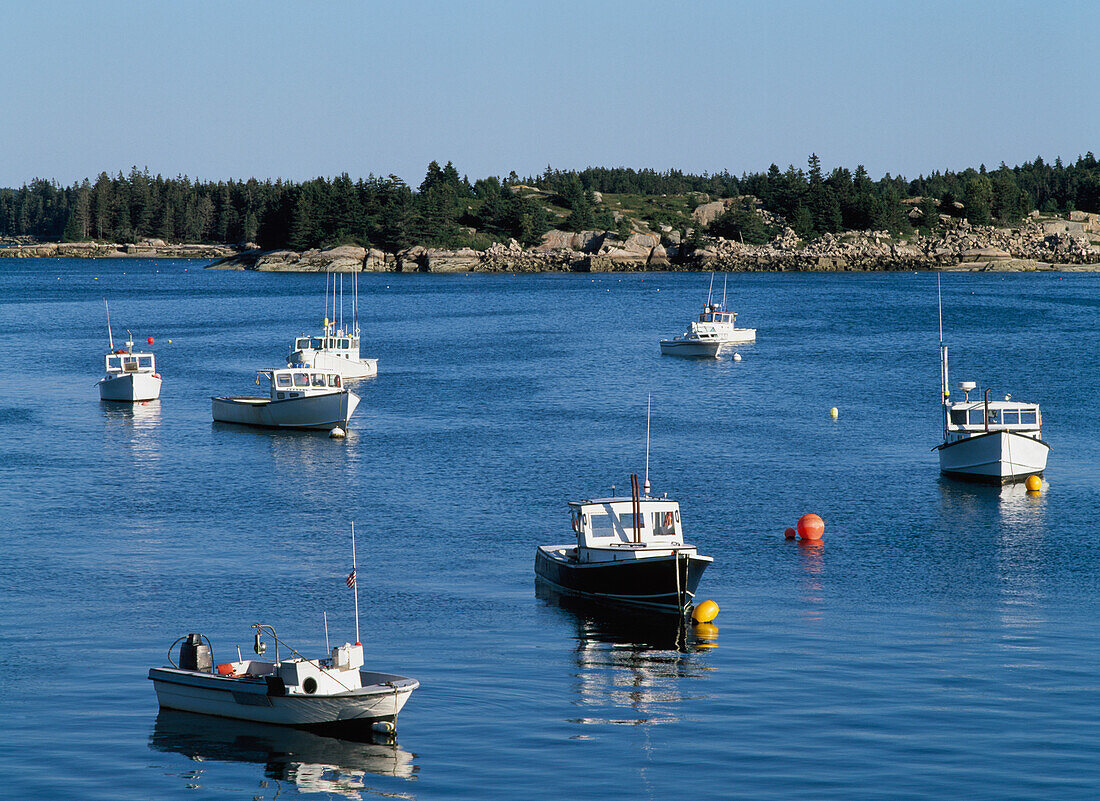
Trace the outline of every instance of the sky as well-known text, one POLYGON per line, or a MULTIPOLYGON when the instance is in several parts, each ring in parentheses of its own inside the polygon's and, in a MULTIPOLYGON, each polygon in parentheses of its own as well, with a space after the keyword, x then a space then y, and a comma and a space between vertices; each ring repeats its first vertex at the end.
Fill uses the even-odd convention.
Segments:
POLYGON ((353 177, 394 174, 417 186, 431 161, 450 162, 471 179, 601 165, 732 173, 765 171, 771 163, 803 167, 812 151, 826 170, 863 164, 873 178, 1019 163, 1036 158, 1073 160, 1089 151, 1100 152, 1100 2, 912 0, 614 2, 610 0, 426 2, 124 0, 0 2, 4 44, 0 50, 0 186, 18 186, 39 176, 67 185, 98 174, 149 168, 150 173, 213 180, 254 177, 297 181, 347 172, 353 177))

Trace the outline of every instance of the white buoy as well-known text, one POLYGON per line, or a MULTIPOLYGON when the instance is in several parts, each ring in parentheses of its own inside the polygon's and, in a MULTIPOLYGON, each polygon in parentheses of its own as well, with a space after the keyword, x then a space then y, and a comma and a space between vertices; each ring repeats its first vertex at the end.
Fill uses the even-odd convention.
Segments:
POLYGON ((371 728, 373 732, 381 734, 395 734, 396 730, 395 723, 388 721, 378 721, 373 723, 371 728))
POLYGON ((741 361, 742 359, 741 355, 740 354, 735 352, 733 355, 733 361, 741 361))
POLYGON ((338 426, 330 430, 329 435, 330 438, 341 439, 346 437, 346 432, 338 426))

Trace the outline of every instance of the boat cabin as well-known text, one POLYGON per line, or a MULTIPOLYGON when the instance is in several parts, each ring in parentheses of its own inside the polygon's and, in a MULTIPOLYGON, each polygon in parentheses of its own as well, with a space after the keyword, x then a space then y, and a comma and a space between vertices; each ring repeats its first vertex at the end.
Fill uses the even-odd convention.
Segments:
POLYGON ((965 401, 947 404, 947 428, 949 436, 953 433, 959 436, 966 436, 993 431, 1033 432, 1037 435, 1041 428, 1041 414, 1038 404, 1021 403, 1007 400, 1003 401, 965 401))
POLYGON ((360 340, 358 336, 350 335, 340 335, 330 336, 326 335, 321 337, 308 337, 302 336, 295 339, 292 352, 301 356, 303 360, 308 360, 307 352, 326 352, 343 358, 359 360, 360 340))
POLYGON ((736 313, 727 311, 725 307, 718 304, 708 304, 700 314, 698 322, 703 323, 714 323, 727 324, 731 326, 735 325, 736 313))
POLYGON ((153 353, 137 353, 120 350, 106 355, 105 360, 105 367, 107 375, 113 377, 127 374, 140 373, 155 373, 155 359, 153 353))
POLYGON ((340 373, 304 368, 293 368, 289 368, 266 371, 259 371, 257 375, 257 384, 261 374, 270 380, 272 401, 318 394, 345 391, 340 373))
POLYGON ((615 497, 570 503, 572 527, 577 539, 578 549, 598 549, 651 547, 664 548, 684 546, 678 503, 668 498, 643 497, 638 499, 637 506, 641 513, 636 515, 634 502, 631 497, 615 497))

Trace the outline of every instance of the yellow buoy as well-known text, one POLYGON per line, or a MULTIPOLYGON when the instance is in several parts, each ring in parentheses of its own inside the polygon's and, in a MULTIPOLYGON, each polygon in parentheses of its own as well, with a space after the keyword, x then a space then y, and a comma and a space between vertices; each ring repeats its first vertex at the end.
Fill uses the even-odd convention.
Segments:
POLYGON ((691 616, 696 623, 709 623, 715 619, 720 610, 718 605, 712 600, 707 600, 696 606, 691 616))
POLYGON ((1026 489, 1030 492, 1038 493, 1041 492, 1042 486, 1042 479, 1037 475, 1032 475, 1027 478, 1025 483, 1026 489))
POLYGON ((834 420, 838 418, 839 413, 837 407, 832 407, 830 410, 830 417, 834 420))

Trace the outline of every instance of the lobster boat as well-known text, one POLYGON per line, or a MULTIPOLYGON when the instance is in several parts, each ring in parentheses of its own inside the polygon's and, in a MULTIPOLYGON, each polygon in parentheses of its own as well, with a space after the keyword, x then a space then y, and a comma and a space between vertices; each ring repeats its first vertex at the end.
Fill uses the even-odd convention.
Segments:
POLYGON ((644 492, 639 490, 637 475, 632 475, 632 493, 630 497, 617 496, 569 502, 570 517, 575 543, 539 546, 536 552, 535 571, 537 578, 560 593, 670 613, 689 614, 694 605, 695 594, 704 571, 713 559, 698 553, 696 546, 685 542, 678 503, 666 496, 654 497, 649 494, 648 481, 644 492))
POLYGON ((265 378, 270 384, 269 397, 229 396, 212 398, 212 414, 214 421, 270 428, 331 430, 335 427, 347 428, 349 420, 361 399, 344 386, 342 377, 338 372, 309 368, 304 365, 294 365, 287 368, 257 371, 256 384, 265 378))
MULTIPOLYGON (((99 389, 101 400, 128 403, 149 401, 159 399, 162 380, 156 368, 154 353, 148 352, 134 351, 133 335, 127 330, 129 337, 123 349, 115 349, 109 315, 109 308, 105 300, 109 338, 109 349, 105 357, 105 375, 95 384, 99 389)), ((151 336, 148 341, 151 345, 153 341, 151 336)))

